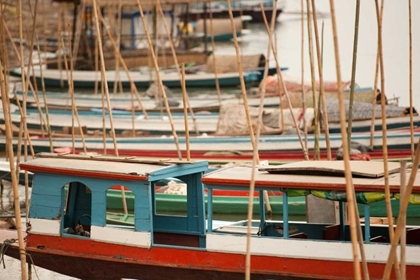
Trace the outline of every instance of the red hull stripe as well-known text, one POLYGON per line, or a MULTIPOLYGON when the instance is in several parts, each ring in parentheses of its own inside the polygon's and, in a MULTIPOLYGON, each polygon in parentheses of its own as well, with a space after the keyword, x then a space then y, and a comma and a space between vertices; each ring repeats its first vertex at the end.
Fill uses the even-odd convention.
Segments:
MULTIPOLYGON (((28 251, 44 252, 45 254, 66 255, 74 255, 97 259, 107 259, 114 262, 121 261, 114 258, 108 259, 116 255, 123 257, 125 263, 140 264, 168 267, 168 266, 186 269, 213 270, 223 272, 231 272, 244 273, 245 255, 241 254, 233 254, 174 248, 153 247, 149 249, 145 248, 133 247, 92 241, 88 239, 68 238, 30 234, 27 239, 27 245, 28 251), (36 249, 42 244, 43 249, 36 249), (60 250, 50 249, 51 248, 60 248, 60 250)), ((303 277, 325 279, 353 279, 353 262, 347 262, 328 260, 304 259, 289 258, 265 256, 252 256, 251 263, 251 267, 252 273, 256 273, 270 275, 284 275, 298 277, 303 277)), ((368 266, 371 279, 381 279, 384 269, 384 264, 370 263, 368 266)), ((420 266, 407 266, 407 279, 415 279, 420 273, 420 266)))

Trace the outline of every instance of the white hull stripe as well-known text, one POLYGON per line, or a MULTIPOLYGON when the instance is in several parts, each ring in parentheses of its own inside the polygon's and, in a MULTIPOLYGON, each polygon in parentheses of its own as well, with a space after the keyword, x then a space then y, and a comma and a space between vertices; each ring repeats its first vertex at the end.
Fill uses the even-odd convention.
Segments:
MULTIPOLYGON (((263 237, 251 237, 251 254, 255 255, 298 258, 345 261, 353 262, 352 246, 350 242, 330 241, 321 241, 298 239, 268 238, 263 237)), ((206 246, 208 251, 242 254, 246 254, 246 236, 231 235, 223 234, 207 234, 207 244, 206 246)), ((386 263, 391 246, 388 244, 364 244, 365 255, 368 263, 386 263)), ((410 265, 420 265, 420 246, 406 246, 406 263, 410 265)))
POLYGON ((96 241, 131 246, 147 248, 151 248, 151 236, 150 232, 139 232, 129 229, 123 229, 119 228, 107 227, 91 226, 91 234, 90 238, 96 241))

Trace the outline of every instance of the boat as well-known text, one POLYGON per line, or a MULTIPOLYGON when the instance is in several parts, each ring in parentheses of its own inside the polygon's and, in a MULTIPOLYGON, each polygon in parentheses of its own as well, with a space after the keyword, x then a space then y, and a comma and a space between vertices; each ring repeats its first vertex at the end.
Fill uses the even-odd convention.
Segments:
MULTIPOLYGON (((154 72, 150 73, 148 68, 147 71, 130 71, 128 76, 125 71, 121 70, 119 74, 114 70, 109 70, 105 72, 106 79, 109 87, 114 87, 114 84, 118 85, 120 80, 123 87, 130 88, 130 79, 134 82, 135 86, 141 88, 147 88, 156 78, 154 72), (115 79, 119 76, 119 80, 115 79)), ((57 88, 69 86, 65 70, 51 69, 46 69, 44 66, 44 69, 35 68, 31 75, 31 79, 35 78, 38 84, 41 84, 42 76, 46 88, 57 88)), ((89 70, 72 70, 73 87, 78 88, 94 88, 96 84, 101 85, 101 72, 89 70)), ((216 87, 215 73, 198 72, 191 74, 185 74, 186 87, 216 87)), ((164 85, 170 88, 181 88, 181 82, 179 74, 173 69, 160 71, 161 80, 164 85)), ((232 87, 240 85, 240 77, 238 72, 222 73, 216 76, 221 87, 232 87)), ((252 83, 257 81, 261 75, 259 71, 249 71, 243 73, 245 83, 252 83)), ((21 75, 21 68, 15 68, 10 70, 10 75, 20 77, 21 75)))
MULTIPOLYGON (((285 1, 280 1, 276 2, 272 0, 266 0, 261 2, 259 1, 232 1, 231 4, 232 14, 234 17, 243 16, 249 16, 252 18, 252 22, 263 22, 262 11, 260 7, 260 3, 263 4, 266 17, 267 21, 270 22, 274 11, 277 19, 282 12, 285 6, 285 1), (273 8, 274 3, 277 3, 277 7, 273 8)), ((219 1, 218 2, 204 3, 196 3, 190 8, 186 11, 182 12, 179 17, 182 19, 187 18, 191 21, 195 21, 201 18, 209 18, 210 8, 211 10, 213 18, 229 18, 228 3, 219 1)))
MULTIPOLYGON (((251 141, 249 136, 214 136, 202 135, 200 136, 190 136, 189 141, 189 147, 191 158, 196 159, 204 159, 215 162, 252 160, 254 154, 251 141)), ((173 138, 165 136, 166 137, 142 137, 116 138, 116 147, 120 156, 135 156, 151 158, 178 158, 177 147, 173 138)), ((285 134, 281 135, 261 135, 258 143, 260 159, 276 162, 283 162, 301 160, 305 158, 298 136, 294 134, 285 134)), ((115 154, 114 139, 107 137, 104 142, 104 137, 91 137, 84 139, 78 138, 74 139, 74 147, 72 137, 51 139, 54 151, 58 153, 73 153, 73 147, 76 153, 105 154, 115 154)), ((411 158, 411 129, 397 129, 386 132, 389 159, 411 158)), ((383 159, 383 134, 381 130, 373 134, 373 147, 369 154, 371 159, 383 159)), ((50 151, 50 139, 46 137, 32 137, 31 144, 35 152, 43 152, 50 151)), ((370 147, 371 134, 367 132, 352 133, 352 140, 366 147, 370 147)), ((333 158, 342 145, 342 136, 338 133, 330 133, 330 145, 333 158)), ((327 159, 325 136, 321 134, 318 139, 321 159, 327 159)), ((315 138, 314 134, 307 136, 309 158, 313 157, 315 138)), ((186 139, 183 135, 177 137, 182 157, 186 158, 186 139)), ((414 143, 420 138, 420 128, 414 128, 414 143)), ((0 148, 5 148, 6 140, 5 136, 0 136, 0 148)), ((18 141, 15 136, 12 140, 15 149, 18 141)))
MULTIPOLYGON (((288 200, 288 191, 301 190, 345 192, 344 162, 308 161, 284 165, 253 168, 249 166, 235 166, 202 175, 209 164, 205 161, 178 161, 167 162, 129 158, 106 157, 100 159, 88 156, 39 154, 36 159, 20 164, 21 169, 35 173, 29 217, 29 226, 25 234, 25 252, 30 256, 27 261, 41 267, 73 277, 84 279, 94 278, 107 279, 124 278, 163 279, 170 277, 177 279, 199 278, 204 279, 243 279, 245 274, 247 231, 249 221, 217 221, 212 218, 212 191, 218 189, 250 190, 251 174, 255 171, 255 187, 259 194, 259 200, 263 202, 263 190, 282 190, 284 202, 288 200), (157 214, 153 187, 155 182, 171 175, 187 183, 187 213, 183 215, 157 214), (105 191, 111 187, 122 185, 135 192, 134 225, 115 225, 107 222, 105 191), (206 218, 203 187, 208 189, 210 198, 206 218), (290 174, 297 169, 315 169, 316 174, 290 174), (68 191, 62 190, 69 183, 68 191), (337 176, 330 176, 332 171, 337 176)), ((340 223, 319 223, 290 221, 285 213, 282 220, 267 220, 264 215, 250 222, 251 260, 250 275, 252 279, 355 279, 352 248, 350 240, 349 225, 345 223, 343 201, 339 201, 340 223)), ((362 226, 363 246, 369 271, 370 279, 382 279, 391 247, 388 226, 371 224, 369 218, 362 226)), ((384 187, 383 162, 350 162, 356 194, 382 192, 384 187)), ((420 242, 418 238, 420 227, 406 225, 405 268, 407 279, 415 279, 420 272, 420 242)), ((389 163, 390 180, 389 185, 392 193, 398 193, 400 189, 399 165, 389 163)), ((8 241, 4 255, 19 259, 19 245, 8 241)), ((16 238, 16 231, 0 230, 0 240, 16 238)), ((411 196, 420 194, 420 177, 416 176, 411 196)), ((260 202, 259 207, 264 211, 264 204, 260 202)), ((287 212, 287 202, 283 207, 287 212)))

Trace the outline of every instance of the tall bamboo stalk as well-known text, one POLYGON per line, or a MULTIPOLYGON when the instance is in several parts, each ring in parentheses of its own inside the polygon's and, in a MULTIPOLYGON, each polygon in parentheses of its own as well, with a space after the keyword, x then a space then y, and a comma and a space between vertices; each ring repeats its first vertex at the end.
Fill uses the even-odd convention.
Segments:
POLYGON ((354 99, 355 80, 356 72, 357 57, 358 41, 359 22, 360 12, 360 0, 356 0, 356 9, 355 16, 354 35, 353 50, 352 65, 352 73, 351 80, 350 93, 349 106, 348 125, 347 134, 348 140, 347 138, 349 148, 351 147, 351 143, 352 123, 352 114, 354 99))
MULTIPOLYGON (((105 27, 104 29, 106 32, 110 41, 113 45, 115 53, 123 68, 129 80, 130 84, 131 93, 135 95, 141 107, 142 111, 145 117, 145 119, 148 119, 148 115, 142 102, 141 99, 134 82, 132 78, 131 77, 130 72, 122 56, 118 46, 115 41, 115 40, 112 35, 108 28, 105 27)), ((106 26, 105 20, 104 19, 100 11, 98 11, 98 17, 101 23, 105 26, 106 26)))
MULTIPOLYGON (((70 70, 68 64, 67 57, 68 56, 64 55, 64 64, 66 72, 68 84, 68 91, 71 97, 72 101, 72 125, 71 129, 72 133, 72 150, 74 154, 75 152, 75 142, 74 121, 74 116, 76 117, 78 124, 79 128, 79 132, 81 136, 83 145, 83 149, 85 153, 87 152, 85 142, 82 126, 78 115, 77 108, 75 102, 74 91, 73 74, 72 76, 73 70, 73 63, 70 62, 70 70)), ((60 41, 63 48, 63 49, 67 48, 65 46, 64 40, 62 35, 60 37, 60 41)), ((69 53, 72 57, 71 53, 72 53, 71 50, 69 53)), ((70 56, 70 61, 73 61, 72 60, 70 56)), ((59 33, 62 34, 61 32, 59 33)))
MULTIPOLYGON (((170 45, 172 54, 175 64, 179 78, 181 78, 181 71, 179 67, 179 63, 177 57, 174 45, 173 44, 172 37, 168 28, 165 20, 164 19, 164 14, 159 0, 158 0, 157 5, 157 10, 159 10, 161 16, 163 20, 162 20, 170 45)), ((197 135, 199 135, 198 124, 197 126, 195 115, 189 101, 188 94, 186 97, 186 105, 189 110, 191 117, 193 121, 195 131, 197 135)), ((185 72, 183 78, 185 79, 185 72)))
POLYGON ((184 122, 185 124, 185 135, 186 149, 186 153, 187 161, 190 161, 190 152, 189 133, 188 122, 187 103, 187 95, 185 79, 185 67, 183 63, 182 65, 181 81, 183 100, 184 122))
MULTIPOLYGON (((401 205, 398 217, 403 217, 407 214, 407 209, 412 192, 414 184, 417 174, 420 161, 420 141, 419 139, 417 146, 414 159, 412 163, 412 167, 411 172, 408 183, 401 198, 401 205)), ((396 259, 397 255, 396 249, 398 245, 403 232, 404 232, 405 224, 403 219, 398 219, 397 225, 395 230, 395 234, 391 240, 391 246, 388 257, 383 276, 383 279, 389 279, 393 264, 396 259)))
POLYGON ((237 38, 236 28, 234 22, 233 14, 231 4, 231 0, 227 0, 228 9, 231 26, 234 42, 237 62, 240 80, 242 97, 244 102, 244 106, 249 132, 250 137, 252 145, 254 151, 256 151, 255 146, 256 146, 254 132, 252 125, 251 117, 249 113, 248 101, 247 96, 244 78, 242 65, 239 48, 237 38))
POLYGON ((411 0, 408 0, 409 25, 409 92, 410 114, 410 125, 411 141, 412 161, 414 158, 414 154, 415 150, 414 143, 414 131, 413 110, 413 93, 412 89, 413 81, 413 77, 412 56, 412 17, 411 4, 411 0))
MULTIPOLYGON (((301 87, 302 93, 301 91, 302 103, 302 108, 306 108, 305 99, 305 92, 304 87, 305 83, 304 72, 304 64, 305 66, 304 59, 304 41, 305 36, 304 19, 304 0, 301 0, 301 87)), ((304 134, 305 137, 304 144, 306 150, 308 147, 308 136, 307 138, 308 133, 306 125, 306 120, 305 113, 303 116, 304 134)))
MULTIPOLYGON (((348 143, 347 141, 343 141, 343 153, 344 165, 346 184, 346 189, 348 205, 349 209, 350 229, 350 233, 352 245, 354 277, 359 280, 361 279, 361 273, 360 269, 357 242, 356 219, 355 214, 354 191, 352 183, 352 177, 349 160, 350 160, 349 154, 348 143)), ((337 28, 336 24, 334 0, 330 0, 330 9, 332 25, 334 46, 335 54, 336 70, 338 90, 339 99, 340 115, 340 124, 342 139, 346 139, 346 119, 344 105, 343 90, 341 74, 339 50, 338 45, 337 28)))
MULTIPOLYGON (((288 103, 288 107, 290 111, 294 125, 296 129, 297 134, 304 156, 305 160, 309 160, 308 153, 306 148, 303 142, 301 134, 295 117, 293 113, 292 107, 287 88, 286 87, 281 71, 281 66, 278 59, 277 51, 272 40, 271 41, 271 49, 276 62, 277 74, 279 76, 280 80, 280 84, 282 85, 282 89, 285 94, 288 103)), ((263 15, 264 22, 266 29, 267 33, 271 35, 271 31, 264 13, 263 15)), ((260 4, 260 8, 262 9, 262 4, 260 4)))
MULTIPOLYGON (((267 84, 263 83, 260 100, 256 133, 256 142, 254 148, 251 177, 250 190, 248 200, 247 225, 247 239, 246 246, 245 275, 245 279, 250 280, 251 270, 251 230, 253 209, 253 205, 255 186, 255 173, 257 164, 260 162, 258 150, 258 144, 260 135, 262 120, 262 114, 264 107, 264 103, 266 91, 266 85, 267 84)), ((266 59, 268 60, 270 55, 270 48, 272 40, 272 32, 273 32, 276 19, 276 9, 273 8, 271 24, 268 34, 269 44, 268 46, 266 59)), ((265 203, 268 207, 267 209, 272 216, 271 206, 268 199, 268 195, 267 190, 263 192, 265 203)), ((267 60, 264 70, 264 76, 262 80, 264 81, 268 74, 268 62, 267 60)), ((260 5, 263 17, 265 17, 264 7, 260 5)), ((273 7, 277 7, 277 0, 274 0, 273 7)))
POLYGON ((212 8, 210 4, 209 6, 209 11, 210 23, 210 27, 211 45, 212 49, 214 70, 216 87, 216 91, 218 96, 219 102, 221 105, 221 97, 220 86, 218 77, 216 60, 215 51, 214 29, 213 26, 213 17, 212 8))
MULTIPOLYGON (((7 99, 7 95, 2 93, 2 100, 4 115, 6 126, 7 148, 7 152, 9 160, 13 187, 16 226, 18 234, 19 246, 21 265, 21 277, 26 280, 27 278, 26 262, 25 245, 22 230, 22 226, 20 206, 19 199, 18 181, 15 170, 15 163, 13 151, 13 142, 10 116, 8 110, 10 105, 7 99)), ((18 16, 19 28, 20 50, 20 61, 22 85, 24 91, 25 85, 25 77, 23 55, 23 37, 22 8, 22 0, 18 0, 18 16)), ((7 93, 8 91, 7 86, 4 79, 3 72, 3 67, 0 60, 0 78, 2 90, 3 93, 7 93)), ((3 55, 6 55, 4 43, 3 45, 3 55)), ((3 32, 0 33, 2 38, 1 42, 4 42, 3 37, 3 32)))
MULTIPOLYGON (((379 62, 379 66, 381 77, 381 89, 382 93, 381 98, 382 128, 382 149, 383 153, 384 173, 385 202, 386 206, 389 229, 389 233, 390 239, 393 239, 394 233, 393 218, 392 214, 391 197, 389 182, 388 157, 387 134, 387 129, 385 107, 385 78, 383 57, 382 42, 382 32, 383 10, 384 1, 381 2, 381 13, 379 9, 378 0, 375 0, 376 14, 377 18, 378 32, 378 46, 379 62)), ((400 272, 397 258, 395 258, 395 272, 398 279, 400 275, 400 272)))
POLYGON ((378 77, 379 69, 379 51, 377 50, 376 62, 375 71, 374 81, 373 92, 374 92, 372 100, 372 114, 371 118, 370 137, 370 148, 373 149, 374 147, 374 139, 375 125, 375 121, 376 115, 375 117, 376 107, 376 100, 377 96, 376 95, 378 91, 377 90, 378 77))
POLYGON ((155 70, 156 72, 156 77, 158 81, 158 85, 163 96, 168 117, 170 122, 172 133, 176 147, 178 155, 178 157, 181 161, 182 157, 182 156, 179 144, 178 138, 174 125, 173 120, 168 101, 167 97, 160 74, 159 70, 159 66, 156 57, 153 44, 148 30, 148 26, 145 19, 142 6, 141 7, 140 0, 137 0, 137 3, 140 14, 145 32, 147 39, 155 70))
POLYGON ((109 111, 109 115, 111 128, 111 132, 113 140, 115 155, 117 156, 119 155, 118 151, 116 138, 115 131, 113 123, 113 120, 109 94, 107 79, 105 73, 105 65, 102 47, 101 32, 99 25, 98 9, 97 5, 96 0, 93 0, 93 6, 95 22, 96 32, 98 40, 99 52, 100 60, 101 64, 102 82, 101 84, 104 84, 104 89, 106 97, 107 104, 109 111))
MULTIPOLYGON (((406 215, 404 214, 403 216, 399 216, 398 219, 401 219, 403 222, 402 228, 403 233, 402 233, 400 242, 401 250, 400 248, 401 272, 401 279, 404 280, 406 279, 406 225, 406 215)), ((406 185, 407 163, 405 160, 400 160, 400 197, 403 197, 406 185)), ((400 208, 403 207, 402 202, 402 200, 400 200, 400 208)))
POLYGON ((314 121, 315 119, 314 126, 315 127, 314 134, 314 159, 320 159, 319 136, 318 109, 316 99, 315 76, 314 62, 313 49, 312 27, 311 20, 311 11, 310 0, 306 0, 307 14, 308 36, 308 47, 310 63, 311 83, 312 94, 314 111, 314 121))
MULTIPOLYGON (((322 59, 323 55, 319 40, 319 36, 317 20, 317 16, 315 0, 311 0, 312 10, 312 16, 314 28, 315 36, 316 49, 317 55, 318 69, 320 89, 320 97, 319 97, 321 101, 323 114, 322 115, 326 145, 327 155, 328 160, 332 159, 331 151, 331 147, 329 134, 328 111, 327 113, 326 100, 324 91, 323 76, 323 63, 322 59)), ((303 83, 302 88, 303 90, 303 83)))

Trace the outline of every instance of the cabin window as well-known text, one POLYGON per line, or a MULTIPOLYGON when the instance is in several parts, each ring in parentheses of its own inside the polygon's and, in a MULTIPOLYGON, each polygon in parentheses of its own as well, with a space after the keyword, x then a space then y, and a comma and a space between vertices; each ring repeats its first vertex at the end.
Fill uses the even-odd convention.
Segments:
POLYGON ((91 217, 92 194, 91 189, 87 186, 80 182, 70 182, 62 187, 63 208, 64 218, 62 222, 63 234, 66 234, 84 237, 90 237, 91 217))
POLYGON ((122 228, 134 229, 134 214, 135 196, 133 192, 127 187, 122 185, 111 186, 107 191, 106 200, 107 205, 106 206, 107 211, 106 216, 106 226, 118 226, 122 228))
POLYGON ((167 178, 154 182, 155 196, 155 215, 176 216, 180 216, 187 217, 187 184, 181 180, 176 178, 167 178))

